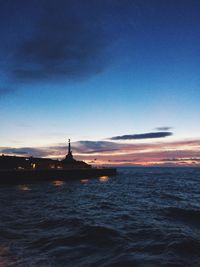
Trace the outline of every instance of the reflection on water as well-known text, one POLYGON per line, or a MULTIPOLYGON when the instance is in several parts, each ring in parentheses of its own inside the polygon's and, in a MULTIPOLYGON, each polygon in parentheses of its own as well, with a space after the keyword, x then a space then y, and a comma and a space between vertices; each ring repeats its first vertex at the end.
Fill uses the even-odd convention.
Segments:
POLYGON ((9 266, 7 262, 3 259, 2 260, 0 255, 0 267, 8 267, 9 266))
POLYGON ((56 187, 62 187, 64 185, 64 181, 62 180, 55 180, 54 182, 53 180, 53 185, 56 187))
POLYGON ((30 191, 31 189, 29 185, 19 185, 18 188, 20 191, 30 191))
POLYGON ((104 182, 103 183, 108 181, 109 180, 109 176, 101 176, 99 179, 100 182, 104 182))
POLYGON ((84 184, 84 183, 88 183, 89 180, 87 179, 81 179, 80 182, 84 184))
POLYGON ((0 267, 5 267, 9 266, 8 262, 5 258, 9 253, 9 248, 4 246, 0 245, 0 267))

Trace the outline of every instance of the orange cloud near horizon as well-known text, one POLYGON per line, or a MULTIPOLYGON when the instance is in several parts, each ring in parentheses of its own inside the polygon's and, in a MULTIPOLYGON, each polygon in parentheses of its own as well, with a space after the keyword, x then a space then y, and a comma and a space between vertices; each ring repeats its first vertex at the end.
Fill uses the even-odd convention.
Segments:
POLYGON ((102 152, 95 152, 94 154, 88 153, 90 154, 84 153, 85 154, 76 153, 77 158, 81 160, 85 160, 92 164, 99 165, 122 166, 200 166, 200 140, 182 140, 182 141, 151 143, 134 144, 130 143, 123 147, 118 150, 102 152))
MULTIPOLYGON (((195 140, 184 140, 169 142, 145 143, 121 143, 102 141, 97 141, 95 142, 89 141, 72 142, 72 146, 74 157, 79 160, 83 160, 90 164, 98 166, 98 165, 117 166, 200 166, 200 138, 195 140)), ((0 148, 0 152, 5 154, 12 155, 29 156, 62 159, 67 152, 66 145, 61 146, 55 146, 35 148, 0 148)))

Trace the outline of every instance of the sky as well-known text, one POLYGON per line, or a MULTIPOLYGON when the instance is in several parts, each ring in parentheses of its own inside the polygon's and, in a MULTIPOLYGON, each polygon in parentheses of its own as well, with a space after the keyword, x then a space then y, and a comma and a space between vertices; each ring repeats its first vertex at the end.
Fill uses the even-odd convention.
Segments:
POLYGON ((196 0, 56 0, 0 0, 0 129, 0 154, 57 158, 62 158, 66 153, 67 139, 71 138, 74 157, 96 165, 139 166, 200 166, 200 49, 200 2, 196 0))

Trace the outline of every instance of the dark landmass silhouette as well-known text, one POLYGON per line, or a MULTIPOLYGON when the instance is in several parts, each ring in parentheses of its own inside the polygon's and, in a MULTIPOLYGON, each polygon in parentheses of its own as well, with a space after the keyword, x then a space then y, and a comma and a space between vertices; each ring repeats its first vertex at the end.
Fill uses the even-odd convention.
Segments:
POLYGON ((17 170, 46 169, 74 169, 91 168, 91 165, 90 165, 83 161, 79 161, 75 160, 72 154, 71 147, 70 139, 69 138, 68 147, 68 152, 64 160, 55 160, 47 158, 29 157, 10 156, 4 155, 0 156, 0 170, 17 170))
POLYGON ((8 156, 4 155, 0 156, 0 184, 4 184, 23 183, 39 181, 60 179, 64 180, 89 178, 103 176, 110 176, 116 174, 116 168, 92 168, 92 166, 83 161, 78 161, 74 159, 71 149, 70 139, 69 138, 68 147, 68 152, 66 156, 63 160, 55 160, 47 158, 22 157, 14 156, 8 156))

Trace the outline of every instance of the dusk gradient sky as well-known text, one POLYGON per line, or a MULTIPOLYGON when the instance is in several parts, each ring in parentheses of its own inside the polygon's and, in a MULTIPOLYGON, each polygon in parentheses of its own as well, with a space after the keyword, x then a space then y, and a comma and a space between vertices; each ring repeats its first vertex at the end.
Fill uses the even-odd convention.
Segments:
POLYGON ((72 138, 72 146, 75 157, 96 164, 114 165, 191 166, 200 166, 200 2, 196 0, 56 0, 0 0, 0 32, 1 36, 0 49, 0 154, 62 158, 66 152, 66 143, 68 138, 72 138))

